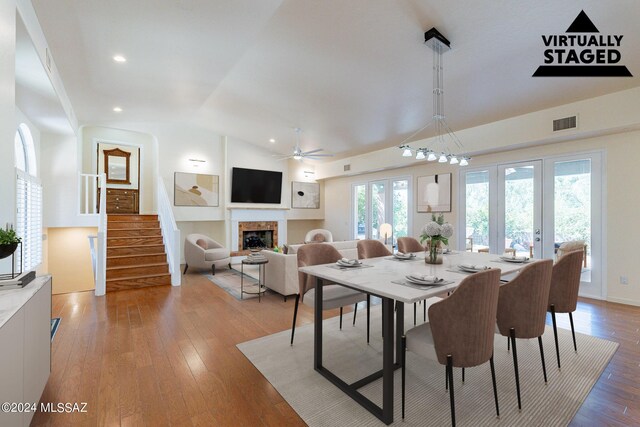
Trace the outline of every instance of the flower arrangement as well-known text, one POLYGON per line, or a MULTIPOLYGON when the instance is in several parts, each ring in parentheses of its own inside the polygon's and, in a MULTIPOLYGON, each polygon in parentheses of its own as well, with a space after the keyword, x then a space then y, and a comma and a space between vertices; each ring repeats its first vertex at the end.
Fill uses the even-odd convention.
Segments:
POLYGON ((444 221, 444 215, 442 214, 436 217, 436 215, 432 213, 432 220, 425 225, 420 236, 421 243, 427 242, 429 254, 428 261, 425 257, 425 261, 433 264, 438 263, 438 248, 441 242, 448 246, 448 239, 453 235, 454 229, 452 225, 444 221))
POLYGON ((6 229, 0 228, 0 260, 12 254, 16 249, 21 240, 13 228, 7 225, 6 229))

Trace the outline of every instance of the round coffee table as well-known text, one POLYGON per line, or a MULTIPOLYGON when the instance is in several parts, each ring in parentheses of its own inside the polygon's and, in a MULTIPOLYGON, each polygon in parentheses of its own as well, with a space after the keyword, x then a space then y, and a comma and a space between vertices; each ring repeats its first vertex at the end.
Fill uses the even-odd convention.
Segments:
POLYGON ((257 294, 260 303, 261 298, 261 294, 265 293, 267 289, 265 285, 265 266, 268 262, 267 258, 260 256, 249 256, 241 261, 241 299, 243 299, 243 293, 252 294, 257 294), (244 265, 258 265, 259 272, 258 283, 254 286, 257 286, 257 290, 244 290, 244 265))

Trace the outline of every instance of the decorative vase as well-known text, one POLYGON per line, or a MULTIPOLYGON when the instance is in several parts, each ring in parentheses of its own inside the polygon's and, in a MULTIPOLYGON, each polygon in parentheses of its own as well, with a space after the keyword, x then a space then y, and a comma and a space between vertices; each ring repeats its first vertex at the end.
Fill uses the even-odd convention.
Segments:
POLYGON ((434 242, 429 240, 425 254, 425 263, 432 264, 442 264, 443 260, 441 255, 439 249, 441 245, 441 241, 434 242))
POLYGON ((17 248, 18 247, 18 243, 13 243, 9 244, 0 244, 0 259, 3 259, 13 254, 17 248))

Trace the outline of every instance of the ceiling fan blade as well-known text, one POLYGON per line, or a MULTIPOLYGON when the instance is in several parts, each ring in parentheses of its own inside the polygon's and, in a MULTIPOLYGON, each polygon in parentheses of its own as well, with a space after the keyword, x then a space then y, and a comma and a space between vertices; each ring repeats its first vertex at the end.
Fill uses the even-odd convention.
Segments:
POLYGON ((335 155, 331 154, 313 154, 311 155, 305 155, 304 158, 309 158, 311 159, 323 157, 332 157, 335 155))
POLYGON ((303 152, 304 155, 309 155, 320 151, 324 151, 322 150, 324 149, 321 148, 317 149, 309 151, 303 152))

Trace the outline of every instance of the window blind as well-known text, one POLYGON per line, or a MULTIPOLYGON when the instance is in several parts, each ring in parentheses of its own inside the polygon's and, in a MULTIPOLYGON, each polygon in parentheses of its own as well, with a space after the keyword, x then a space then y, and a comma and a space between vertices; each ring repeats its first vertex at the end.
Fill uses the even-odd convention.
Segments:
POLYGON ((19 263, 22 263, 22 270, 27 271, 35 269, 42 261, 42 187, 38 179, 18 169, 16 171, 16 206, 17 210, 16 215, 16 233, 22 238, 22 253, 18 254, 19 258, 19 263))

